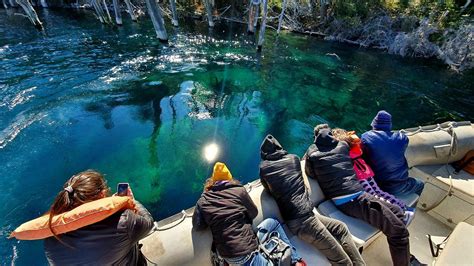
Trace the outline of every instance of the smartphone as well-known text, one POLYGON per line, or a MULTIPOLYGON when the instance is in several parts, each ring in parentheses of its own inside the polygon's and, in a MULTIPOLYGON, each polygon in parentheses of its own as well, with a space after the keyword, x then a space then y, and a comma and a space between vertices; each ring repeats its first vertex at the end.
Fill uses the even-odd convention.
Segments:
POLYGON ((129 183, 119 183, 117 186, 117 195, 120 196, 127 196, 128 189, 129 187, 129 183))

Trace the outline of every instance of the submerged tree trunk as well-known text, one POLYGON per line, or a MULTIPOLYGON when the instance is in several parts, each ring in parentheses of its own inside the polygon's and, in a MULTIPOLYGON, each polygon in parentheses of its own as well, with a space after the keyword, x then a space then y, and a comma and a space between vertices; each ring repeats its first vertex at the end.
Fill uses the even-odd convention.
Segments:
POLYGON ((25 12, 27 16, 33 24, 37 29, 42 31, 43 29, 42 23, 41 22, 38 17, 36 12, 33 7, 30 1, 28 0, 16 0, 18 4, 22 7, 25 12))
POLYGON ((278 35, 280 32, 281 26, 283 18, 287 3, 287 0, 283 0, 282 9, 281 14, 280 12, 279 19, 277 33, 278 35))
POLYGON ((146 1, 147 9, 153 23, 154 28, 158 38, 161 42, 167 42, 168 38, 166 30, 164 26, 163 19, 160 11, 158 5, 155 0, 144 0, 146 1))
POLYGON ((177 27, 178 25, 178 17, 176 5, 176 0, 170 0, 170 6, 172 13, 172 24, 177 27))
POLYGON ((17 5, 15 1, 16 0, 9 0, 10 6, 12 7, 16 7, 17 5))
POLYGON ((5 9, 8 9, 8 4, 7 6, 6 0, 2 0, 3 5, 5 9))
POLYGON ((130 0, 125 0, 125 3, 127 7, 128 11, 129 15, 130 14, 132 21, 136 22, 137 21, 137 17, 136 17, 131 3, 130 0))
POLYGON ((122 25, 122 18, 120 8, 120 4, 119 0, 113 0, 113 4, 114 8, 115 17, 117 25, 122 25))
POLYGON ((214 27, 214 24, 212 10, 212 6, 210 0, 204 0, 207 14, 208 19, 209 27, 214 27))
POLYGON ((257 50, 260 51, 261 51, 264 41, 264 37, 265 33, 267 16, 268 7, 268 3, 267 0, 263 0, 262 5, 263 3, 263 9, 261 25, 259 34, 258 41, 257 50))

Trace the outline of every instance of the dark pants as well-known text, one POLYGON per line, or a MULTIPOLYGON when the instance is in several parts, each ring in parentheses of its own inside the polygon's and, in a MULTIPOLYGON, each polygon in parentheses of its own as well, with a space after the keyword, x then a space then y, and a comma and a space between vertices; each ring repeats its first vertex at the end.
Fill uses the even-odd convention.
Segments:
POLYGON ((350 216, 364 220, 373 226, 381 230, 387 237, 388 242, 393 264, 397 266, 402 266, 409 265, 410 254, 409 247, 409 233, 403 221, 404 214, 401 210, 399 206, 391 204, 379 199, 374 196, 364 192, 357 198, 347 203, 337 206, 341 211, 350 216))
POLYGON ((319 215, 312 215, 304 218, 287 221, 287 225, 291 232, 307 243, 311 244, 325 255, 332 265, 366 265, 358 251, 358 250, 346 225, 338 220, 319 215))
POLYGON ((424 188, 424 183, 420 180, 416 178, 409 177, 404 185, 399 187, 393 188, 389 193, 393 194, 393 195, 398 197, 406 195, 413 193, 415 193, 419 196, 420 196, 424 188))

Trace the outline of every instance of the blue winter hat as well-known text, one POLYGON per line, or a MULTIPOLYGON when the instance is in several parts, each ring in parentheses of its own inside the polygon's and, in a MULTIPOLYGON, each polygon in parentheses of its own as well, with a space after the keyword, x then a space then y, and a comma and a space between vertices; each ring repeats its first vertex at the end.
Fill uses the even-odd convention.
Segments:
POLYGON ((392 129, 391 114, 385 111, 386 110, 383 110, 379 111, 372 121, 371 125, 374 130, 389 131, 392 129))

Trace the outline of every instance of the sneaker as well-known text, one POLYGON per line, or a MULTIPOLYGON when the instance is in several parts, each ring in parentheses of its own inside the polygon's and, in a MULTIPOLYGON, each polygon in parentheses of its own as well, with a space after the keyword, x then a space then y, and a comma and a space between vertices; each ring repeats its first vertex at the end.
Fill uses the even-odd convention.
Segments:
POLYGON ((403 222, 406 224, 404 225, 409 225, 414 218, 415 213, 414 211, 406 210, 404 214, 405 214, 405 216, 403 220, 403 222))
POLYGON ((307 266, 306 262, 301 258, 299 259, 298 260, 294 265, 295 266, 307 266))
POLYGON ((414 255, 410 255, 410 266, 427 266, 427 264, 421 263, 414 255))

